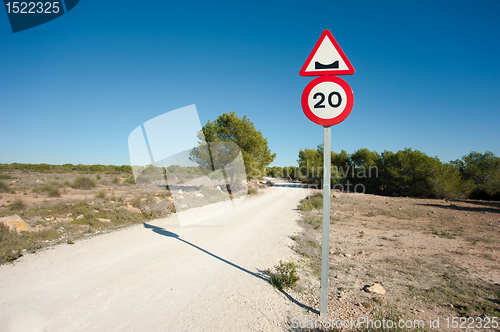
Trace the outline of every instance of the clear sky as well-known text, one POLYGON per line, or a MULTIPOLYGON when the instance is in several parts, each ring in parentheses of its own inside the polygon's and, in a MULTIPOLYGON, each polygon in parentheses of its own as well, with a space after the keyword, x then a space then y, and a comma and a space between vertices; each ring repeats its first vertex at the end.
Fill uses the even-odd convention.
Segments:
POLYGON ((298 149, 322 144, 323 130, 304 116, 300 101, 303 89, 313 78, 299 77, 299 71, 323 31, 329 29, 356 70, 353 76, 343 76, 354 92, 354 107, 348 119, 332 128, 332 150, 353 152, 360 148, 395 151, 410 147, 447 161, 459 158, 473 150, 500 152, 500 1, 280 1, 88 1, 82 0, 73 10, 55 20, 29 30, 12 34, 5 9, 0 8, 0 163, 101 164, 130 164, 127 139, 132 130, 149 119, 178 108, 196 103, 202 125, 223 113, 234 111, 240 116, 247 115, 268 140, 271 150, 278 155, 273 166, 297 165, 298 149))

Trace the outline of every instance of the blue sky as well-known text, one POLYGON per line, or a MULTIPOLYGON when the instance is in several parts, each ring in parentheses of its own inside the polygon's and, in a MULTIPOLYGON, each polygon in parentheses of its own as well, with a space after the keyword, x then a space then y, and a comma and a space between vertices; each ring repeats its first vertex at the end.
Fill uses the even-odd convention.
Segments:
POLYGON ((323 129, 305 118, 300 102, 303 89, 313 79, 299 76, 299 71, 323 31, 329 29, 357 71, 353 76, 343 76, 354 92, 354 107, 348 119, 332 128, 332 150, 353 152, 360 148, 395 151, 410 147, 447 161, 456 159, 474 150, 482 152, 489 150, 500 156, 500 4, 499 0, 483 1, 272 1, 232 2, 210 1, 81 1, 72 11, 55 20, 29 30, 12 34, 5 10, 0 9, 0 110, 2 125, 0 132, 0 163, 103 164, 130 164, 127 137, 140 124, 163 113, 195 103, 203 125, 224 112, 234 111, 240 116, 247 115, 268 140, 271 150, 278 154, 273 166, 296 165, 299 148, 314 148, 323 141, 323 129))

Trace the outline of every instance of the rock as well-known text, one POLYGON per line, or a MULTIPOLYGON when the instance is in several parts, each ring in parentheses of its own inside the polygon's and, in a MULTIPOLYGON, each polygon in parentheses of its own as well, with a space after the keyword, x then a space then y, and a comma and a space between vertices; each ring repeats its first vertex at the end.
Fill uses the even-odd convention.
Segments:
POLYGON ((14 216, 11 216, 0 218, 0 222, 8 226, 10 231, 15 231, 19 233, 23 231, 31 232, 32 231, 31 227, 29 227, 23 219, 17 215, 12 215, 14 216))
POLYGON ((376 283, 370 286, 366 286, 364 289, 365 291, 369 293, 373 293, 383 295, 387 292, 386 291, 380 284, 376 283))
POLYGON ((162 202, 160 201, 162 201, 159 197, 155 196, 153 198, 154 203, 158 204, 162 202))
POLYGON ((124 207, 123 208, 133 213, 141 213, 141 210, 132 206, 133 205, 128 205, 124 207))
POLYGON ((102 222, 110 223, 112 221, 110 219, 98 218, 99 221, 102 222))
POLYGON ((183 193, 182 189, 179 189, 178 192, 179 194, 183 194, 183 193))
POLYGON ((84 219, 84 215, 82 214, 78 216, 75 218, 78 220, 84 219))
POLYGON ((196 193, 195 196, 198 197, 206 197, 201 193, 196 193))

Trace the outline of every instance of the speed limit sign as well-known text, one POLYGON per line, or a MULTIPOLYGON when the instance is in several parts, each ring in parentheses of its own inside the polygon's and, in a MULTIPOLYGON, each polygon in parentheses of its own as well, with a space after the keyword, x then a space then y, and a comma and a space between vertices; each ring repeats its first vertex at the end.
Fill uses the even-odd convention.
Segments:
POLYGON ((305 114, 310 120, 317 124, 324 126, 333 126, 343 121, 350 113, 353 107, 353 94, 351 88, 345 81, 338 77, 329 75, 325 75, 317 78, 310 82, 303 91, 302 98, 302 107, 305 114))

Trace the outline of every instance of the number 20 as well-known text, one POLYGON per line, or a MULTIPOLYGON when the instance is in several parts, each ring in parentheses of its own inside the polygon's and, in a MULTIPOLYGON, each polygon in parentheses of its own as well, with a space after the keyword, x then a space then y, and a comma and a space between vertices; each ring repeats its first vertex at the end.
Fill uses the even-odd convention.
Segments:
MULTIPOLYGON (((342 98, 339 92, 333 92, 329 94, 328 99, 328 104, 333 108, 339 107, 340 106, 342 102, 342 98), (337 96, 338 100, 336 104, 333 104, 332 99, 333 95, 337 96)), ((323 103, 325 100, 325 96, 323 93, 319 92, 315 94, 314 93, 313 99, 316 99, 318 96, 320 99, 314 106, 314 108, 325 108, 325 104, 324 106, 323 103)))

